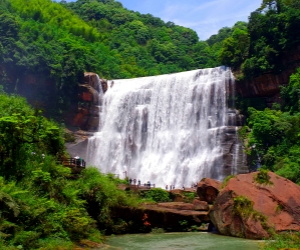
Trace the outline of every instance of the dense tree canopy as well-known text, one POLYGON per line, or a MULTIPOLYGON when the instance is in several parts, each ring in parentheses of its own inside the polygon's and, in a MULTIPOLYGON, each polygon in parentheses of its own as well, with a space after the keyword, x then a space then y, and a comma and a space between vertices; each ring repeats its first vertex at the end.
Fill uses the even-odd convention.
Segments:
POLYGON ((266 72, 272 72, 277 73, 285 69, 280 56, 283 52, 294 48, 300 41, 300 33, 297 31, 300 24, 300 8, 299 1, 295 0, 264 0, 260 8, 251 13, 247 27, 247 29, 243 29, 231 34, 229 38, 225 39, 220 56, 221 62, 234 68, 241 68, 245 77, 254 77, 266 72))

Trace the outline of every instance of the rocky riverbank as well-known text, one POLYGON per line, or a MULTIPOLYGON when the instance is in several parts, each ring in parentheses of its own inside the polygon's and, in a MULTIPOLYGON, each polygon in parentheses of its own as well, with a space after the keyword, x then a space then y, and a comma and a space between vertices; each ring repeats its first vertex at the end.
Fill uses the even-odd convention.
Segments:
POLYGON ((161 228, 167 231, 208 231, 208 224, 213 223, 219 233, 225 235, 253 239, 262 239, 270 237, 274 233, 278 233, 286 231, 300 231, 300 187, 292 182, 271 172, 253 172, 255 173, 243 174, 232 177, 223 184, 215 180, 206 178, 199 182, 196 191, 190 190, 188 192, 197 194, 197 197, 188 203, 183 201, 186 190, 172 190, 170 193, 174 200, 173 202, 152 204, 144 204, 134 208, 128 207, 121 207, 115 208, 112 212, 113 215, 124 221, 123 230, 132 230, 131 225, 149 232, 155 228, 161 228))

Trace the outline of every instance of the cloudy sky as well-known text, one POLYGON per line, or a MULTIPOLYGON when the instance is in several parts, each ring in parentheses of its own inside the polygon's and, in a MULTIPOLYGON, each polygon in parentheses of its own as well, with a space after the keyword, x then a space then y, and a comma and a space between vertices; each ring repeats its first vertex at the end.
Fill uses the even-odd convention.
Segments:
MULTIPOLYGON (((205 40, 212 35, 217 33, 219 29, 226 26, 231 27, 238 21, 247 21, 250 13, 260 7, 262 0, 117 0, 122 3, 124 7, 131 10, 138 11, 143 14, 149 13, 156 17, 159 17, 166 22, 169 21, 173 22, 178 25, 191 28, 197 32, 200 40, 205 40)), ((73 0, 66 0, 69 1, 73 0)))

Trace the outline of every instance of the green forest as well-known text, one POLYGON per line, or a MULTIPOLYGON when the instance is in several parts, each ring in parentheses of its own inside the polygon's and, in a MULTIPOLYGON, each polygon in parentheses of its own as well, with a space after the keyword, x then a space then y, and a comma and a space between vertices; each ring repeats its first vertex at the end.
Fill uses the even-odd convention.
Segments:
MULTIPOLYGON (((201 41, 194 30, 165 21, 153 16, 125 9, 120 2, 113 0, 80 0, 68 3, 64 1, 57 3, 50 0, 0 0, 0 189, 0 249, 72 249, 74 243, 84 239, 101 242, 106 231, 118 232, 117 224, 110 215, 110 208, 119 205, 137 205, 139 198, 115 188, 123 181, 113 176, 101 174, 95 168, 88 168, 81 173, 79 178, 74 178, 69 168, 65 168, 56 161, 66 155, 63 116, 77 100, 77 89, 85 71, 97 72, 101 77, 108 79, 130 78, 171 73, 223 65, 232 67, 237 80, 250 79, 267 73, 278 74, 286 69, 282 55, 286 52, 300 46, 300 0, 263 0, 260 8, 249 14, 249 22, 238 22, 232 27, 225 27, 205 41, 201 41)), ((246 116, 246 123, 239 133, 244 141, 250 169, 256 169, 257 165, 287 178, 300 185, 300 68, 290 75, 290 85, 281 87, 281 101, 269 107, 250 101, 237 98, 237 107, 246 116)))

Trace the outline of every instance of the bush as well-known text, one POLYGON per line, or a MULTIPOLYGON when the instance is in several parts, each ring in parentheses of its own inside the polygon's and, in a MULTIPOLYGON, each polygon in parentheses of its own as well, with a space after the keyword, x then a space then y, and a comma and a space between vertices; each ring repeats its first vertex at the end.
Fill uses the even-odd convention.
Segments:
POLYGON ((170 201, 169 192, 160 188, 152 188, 145 194, 145 198, 150 199, 151 199, 156 202, 166 202, 170 201))
POLYGON ((258 173, 254 176, 254 181, 259 184, 266 185, 273 185, 273 182, 270 181, 270 177, 271 178, 268 174, 269 170, 264 169, 260 169, 258 173))
POLYGON ((183 194, 184 196, 183 201, 187 203, 192 203, 196 196, 195 192, 184 192, 183 194))

